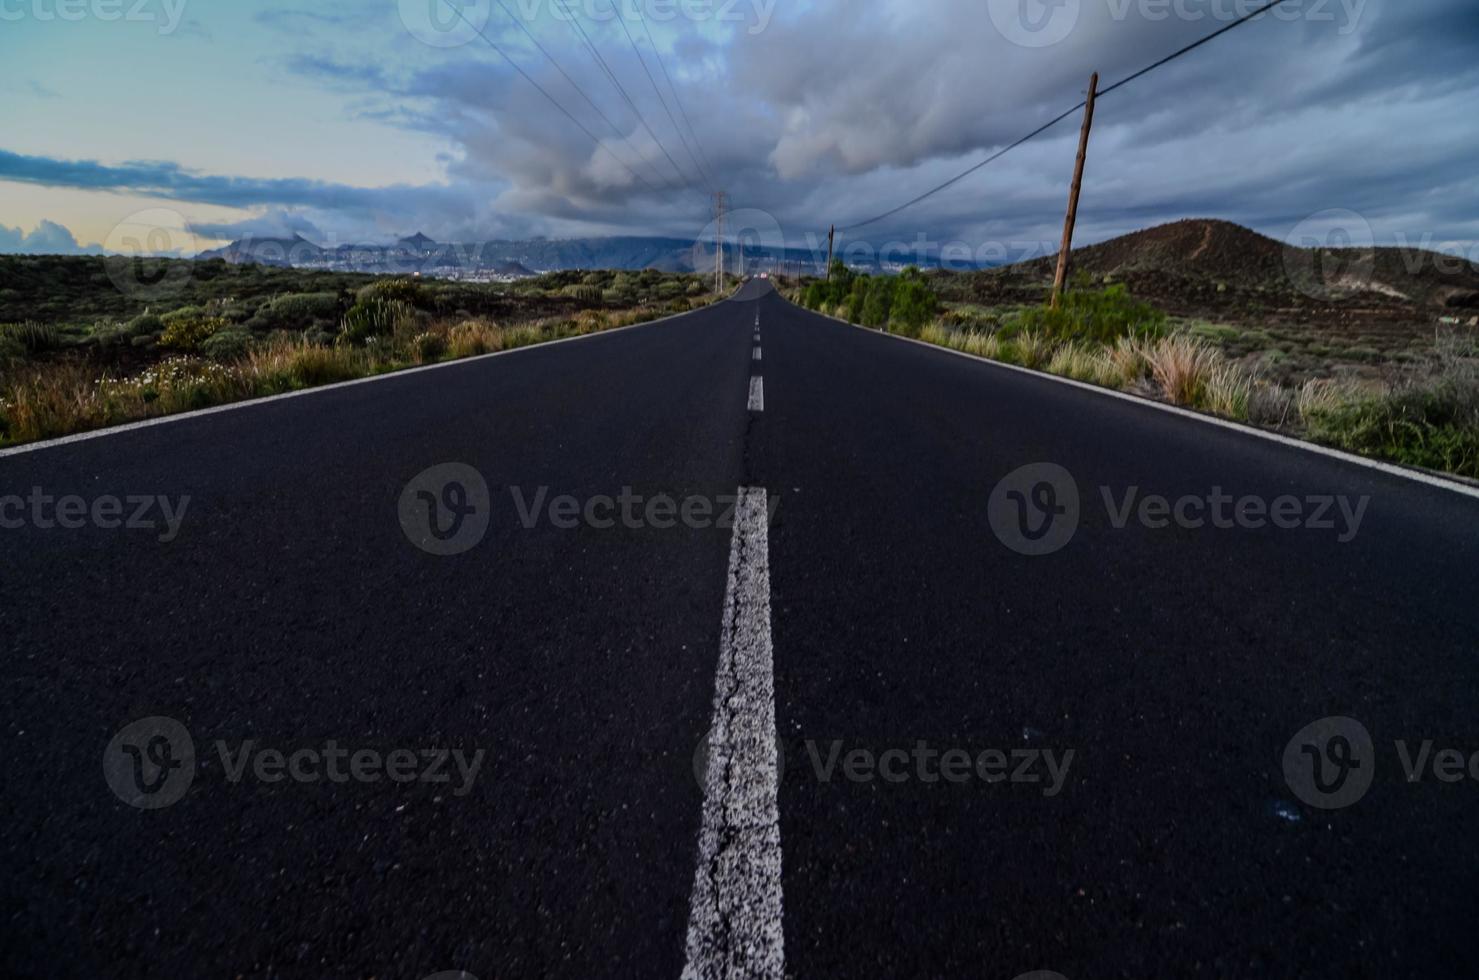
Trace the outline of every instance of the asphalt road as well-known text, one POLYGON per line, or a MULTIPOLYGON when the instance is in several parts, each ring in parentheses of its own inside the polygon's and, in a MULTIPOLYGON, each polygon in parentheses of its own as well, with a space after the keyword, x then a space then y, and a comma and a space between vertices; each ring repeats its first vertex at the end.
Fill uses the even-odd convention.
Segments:
POLYGON ((0 458, 0 607, 6 764, 0 802, 0 974, 19 977, 407 977, 462 969, 475 976, 985 976, 1422 976, 1466 974, 1479 905, 1479 572, 1479 499, 837 323, 799 310, 755 282, 732 301, 669 321, 0 458), (111 740, 133 722, 172 718, 194 743, 195 765, 182 764, 179 737, 132 742, 141 765, 111 740), (487 482, 489 500, 447 494, 428 467, 469 466, 487 482), (733 529, 721 519, 741 489, 764 489, 771 515, 733 529), (105 498, 159 498, 140 527, 111 527, 105 498), (773 710, 781 764, 742 741, 773 710), (715 766, 704 734, 719 723, 739 747, 715 766), (1282 763, 1297 731, 1328 716, 1355 719, 1293 743, 1293 769, 1282 763), (38 495, 88 502, 68 527, 38 495), (305 758, 296 778, 269 754, 305 758), (162 771, 165 797, 142 791, 162 771))

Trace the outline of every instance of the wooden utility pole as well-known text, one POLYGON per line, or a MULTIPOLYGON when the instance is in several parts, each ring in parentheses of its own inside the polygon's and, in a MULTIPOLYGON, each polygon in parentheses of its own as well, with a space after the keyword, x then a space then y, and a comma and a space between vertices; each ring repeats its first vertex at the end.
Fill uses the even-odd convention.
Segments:
POLYGON ((1090 133, 1092 125, 1099 76, 1095 71, 1090 80, 1076 163, 1070 193, 1061 248, 1056 271, 1051 303, 1052 308, 1056 309, 1060 306, 1062 293, 1065 286, 1073 237, 1090 133))
POLYGON ((828 240, 829 244, 826 271, 826 277, 828 282, 830 282, 834 240, 835 236, 835 225, 830 227, 828 240))
POLYGON ((724 250, 723 229, 727 194, 722 191, 717 191, 713 193, 716 222, 716 282, 715 291, 719 294, 723 294, 724 284, 723 280, 724 272, 724 250))

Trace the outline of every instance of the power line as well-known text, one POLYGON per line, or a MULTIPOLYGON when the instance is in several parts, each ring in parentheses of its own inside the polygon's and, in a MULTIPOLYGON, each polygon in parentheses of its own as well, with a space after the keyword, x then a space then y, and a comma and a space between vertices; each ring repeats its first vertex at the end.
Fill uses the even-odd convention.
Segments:
POLYGON ((627 164, 598 138, 500 47, 487 36, 484 32, 465 17, 459 7, 451 3, 447 3, 453 12, 504 59, 517 72, 599 147, 636 179, 657 194, 657 189, 627 164))
POLYGON ((658 49, 645 17, 642 17, 638 8, 639 17, 652 47, 656 59, 673 94, 674 100, 699 152, 699 167, 711 186, 717 186, 717 182, 713 180, 711 165, 683 104, 679 93, 667 69, 658 49))
MULTIPOLYGON (((587 93, 538 40, 522 21, 511 12, 502 0, 495 0, 503 11, 528 38, 535 47, 546 58, 604 122, 624 141, 627 137, 618 126, 607 116, 587 93)), ((638 158, 651 166, 651 162, 639 153, 638 158)), ((654 169, 654 174, 661 183, 663 179, 654 169)), ((656 192, 656 188, 648 187, 656 192)))
MULTIPOLYGON (((855 230, 888 218, 935 195, 1038 136, 1086 106, 1085 99, 1030 133, 950 179, 903 204, 871 218, 838 228, 838 232, 855 230)), ((1204 45, 1214 39, 1254 19, 1289 0, 1273 0, 1261 8, 1234 21, 1100 91, 1100 98, 1204 45)))
POLYGON ((618 21, 633 50, 636 55, 643 70, 673 128, 679 136, 680 140, 701 180, 705 179, 702 170, 687 139, 672 113, 647 64, 645 59, 625 23, 624 17, 618 15, 618 21))
POLYGON ((630 95, 580 23, 575 11, 571 11, 568 21, 579 34, 588 49, 633 112, 640 123, 658 147, 678 175, 681 182, 679 186, 692 186, 692 182, 684 173, 650 125, 630 95))

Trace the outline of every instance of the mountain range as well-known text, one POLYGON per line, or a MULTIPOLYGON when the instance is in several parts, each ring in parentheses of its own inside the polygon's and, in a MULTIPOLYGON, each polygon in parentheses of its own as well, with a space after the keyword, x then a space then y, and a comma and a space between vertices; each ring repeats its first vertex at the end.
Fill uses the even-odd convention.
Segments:
MULTIPOLYGON (((198 255, 200 260, 220 259, 230 262, 354 272, 410 274, 469 279, 512 278, 554 271, 601 269, 624 270, 655 269, 668 272, 703 272, 715 266, 713 241, 658 237, 627 236, 557 239, 497 240, 469 243, 440 243, 419 232, 389 245, 355 245, 320 246, 300 235, 289 238, 246 238, 198 255)), ((768 271, 814 274, 825 270, 826 249, 778 248, 727 242, 725 267, 732 273, 768 271)), ((869 271, 900 271, 901 263, 881 264, 875 260, 859 262, 849 256, 854 267, 869 271)), ((921 265, 938 265, 927 258, 921 265)))

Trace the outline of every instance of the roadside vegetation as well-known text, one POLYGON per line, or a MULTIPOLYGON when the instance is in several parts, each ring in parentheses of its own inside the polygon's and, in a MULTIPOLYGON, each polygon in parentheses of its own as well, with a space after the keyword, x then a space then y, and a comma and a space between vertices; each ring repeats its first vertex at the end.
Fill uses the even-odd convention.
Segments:
POLYGON ((1479 331, 1461 326, 1435 327, 1435 338, 1424 351, 1388 360, 1362 354, 1359 359, 1383 368, 1354 375, 1333 358, 1325 372, 1280 373, 1280 350, 1237 328, 1175 318, 1131 295, 1123 283, 1099 287, 1081 279, 1056 311, 1042 301, 988 307, 967 301, 941 301, 937 294, 938 277, 911 270, 893 279, 855 275, 835 262, 830 282, 814 281, 793 295, 804 306, 835 317, 994 360, 1123 391, 1309 439, 1349 451, 1408 465, 1479 479, 1479 331))
POLYGON ((689 311, 714 301, 710 277, 656 272, 561 272, 507 284, 475 284, 207 263, 169 263, 154 279, 172 284, 145 299, 117 287, 99 259, 0 256, 0 405, 0 445, 24 443, 111 425, 592 333, 689 311))

